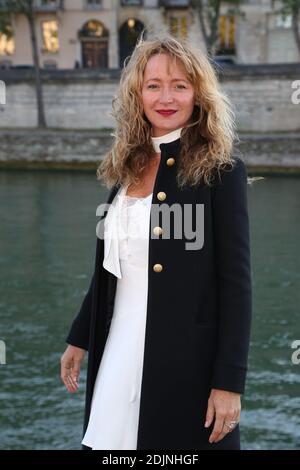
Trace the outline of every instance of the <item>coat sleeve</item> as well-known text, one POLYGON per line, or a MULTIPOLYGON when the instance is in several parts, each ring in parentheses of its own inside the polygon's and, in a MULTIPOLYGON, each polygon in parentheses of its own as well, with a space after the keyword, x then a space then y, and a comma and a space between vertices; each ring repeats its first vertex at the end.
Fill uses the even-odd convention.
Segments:
POLYGON ((233 169, 227 170, 222 174, 221 181, 213 190, 213 210, 214 238, 217 268, 219 301, 218 306, 219 321, 217 353, 213 371, 212 388, 226 390, 238 393, 244 393, 248 359, 252 309, 252 288, 251 273, 249 227, 247 192, 247 171, 245 165, 241 159, 236 157, 233 169))
POLYGON ((79 347, 88 351, 89 339, 91 317, 94 282, 95 274, 93 274, 90 283, 89 288, 86 294, 80 309, 73 321, 67 337, 66 342, 71 345, 79 347))

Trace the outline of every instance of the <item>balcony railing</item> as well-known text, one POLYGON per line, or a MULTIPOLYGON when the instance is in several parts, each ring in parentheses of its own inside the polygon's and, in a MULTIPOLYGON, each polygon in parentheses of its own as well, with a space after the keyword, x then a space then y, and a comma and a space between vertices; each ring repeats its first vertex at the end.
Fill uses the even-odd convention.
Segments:
POLYGON ((84 5, 84 7, 88 10, 99 10, 103 8, 103 1, 101 0, 85 0, 84 5))
POLYGON ((143 2, 143 0, 121 0, 121 5, 124 6, 142 6, 143 2))
POLYGON ((36 9, 38 10, 45 11, 55 11, 59 9, 63 9, 64 5, 64 0, 35 0, 34 4, 36 9))

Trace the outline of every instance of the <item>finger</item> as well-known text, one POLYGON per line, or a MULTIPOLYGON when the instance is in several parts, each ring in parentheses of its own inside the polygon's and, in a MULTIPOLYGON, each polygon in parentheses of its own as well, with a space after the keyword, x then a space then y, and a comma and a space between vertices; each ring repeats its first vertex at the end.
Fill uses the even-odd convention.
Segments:
POLYGON ((74 380, 72 376, 73 366, 72 368, 68 370, 67 381, 70 389, 69 391, 73 392, 77 390, 78 386, 77 382, 75 381, 74 380))
POLYGON ((65 386, 69 392, 72 390, 72 384, 70 382, 69 376, 69 372, 65 372, 62 378, 63 378, 63 381, 65 386))
POLYGON ((223 429, 224 420, 224 416, 226 415, 220 413, 216 413, 216 418, 213 430, 209 438, 209 442, 212 443, 216 441, 223 429))
POLYGON ((206 415, 205 426, 207 428, 212 424, 214 417, 215 411, 214 406, 212 400, 208 400, 208 406, 206 415))
POLYGON ((235 421, 236 423, 235 427, 239 424, 240 420, 240 409, 238 409, 238 410, 234 412, 232 419, 232 421, 235 421))
POLYGON ((61 369, 61 379, 65 386, 67 387, 68 385, 68 377, 70 368, 65 365, 62 362, 61 369))
POLYGON ((64 359, 62 359, 61 362, 61 378, 64 383, 65 380, 72 366, 72 362, 71 361, 67 361, 64 359))
POLYGON ((72 391, 77 391, 77 390, 79 386, 78 380, 79 382, 80 368, 80 362, 79 360, 75 360, 74 362, 74 366, 73 366, 70 374, 69 379, 70 382, 72 387, 72 391))
POLYGON ((71 392, 72 390, 72 384, 71 384, 69 379, 69 375, 65 374, 63 377, 63 382, 68 391, 71 392))
POLYGON ((77 391, 78 387, 78 385, 77 384, 73 382, 71 375, 70 374, 67 378, 68 384, 68 391, 71 393, 73 393, 77 391))
POLYGON ((78 384, 80 373, 80 361, 75 361, 74 363, 74 367, 72 369, 71 378, 76 385, 78 386, 78 384))
POLYGON ((216 443, 222 440, 228 433, 232 431, 226 423, 227 423, 227 417, 224 421, 222 430, 218 437, 217 437, 215 441, 216 443))
POLYGON ((228 433, 233 431, 234 427, 230 427, 229 424, 232 421, 237 421, 238 423, 237 413, 231 413, 228 417, 227 415, 224 421, 224 425, 221 433, 215 442, 218 442, 224 438, 228 433))
POLYGON ((69 392, 73 392, 77 390, 77 388, 73 382, 70 378, 71 370, 70 366, 68 366, 63 363, 62 362, 61 373, 61 378, 64 384, 69 392))

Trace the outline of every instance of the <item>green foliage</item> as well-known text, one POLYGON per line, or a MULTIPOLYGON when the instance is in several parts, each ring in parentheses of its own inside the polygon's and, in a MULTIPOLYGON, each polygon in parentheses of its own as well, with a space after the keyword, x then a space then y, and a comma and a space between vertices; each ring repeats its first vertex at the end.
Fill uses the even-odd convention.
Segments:
POLYGON ((2 0, 1 10, 6 13, 20 13, 28 15, 32 10, 33 8, 33 0, 4 0, 3 2, 2 0))
POLYGON ((11 25, 11 15, 18 13, 24 14, 27 16, 29 15, 31 10, 33 7, 33 0, 2 0, 0 8, 0 33, 5 34, 10 39, 13 35, 13 31, 11 25))
MULTIPOLYGON (((289 15, 298 14, 299 14, 300 10, 300 0, 282 0, 278 3, 281 4, 279 8, 279 13, 281 13, 284 18, 289 15)), ((272 6, 275 7, 278 2, 279 1, 273 0, 272 1, 272 6)))
POLYGON ((299 6, 299 0, 281 0, 281 4, 282 3, 284 8, 292 9, 296 7, 294 6, 299 6))
POLYGON ((291 15, 292 21, 292 28, 299 53, 300 53, 300 30, 299 26, 300 16, 300 0, 282 0, 280 1, 272 0, 272 6, 277 13, 281 14, 284 21, 287 16, 291 15))
POLYGON ((208 53, 213 53, 215 47, 218 40, 218 27, 221 8, 224 4, 227 8, 228 14, 233 15, 239 15, 244 16, 242 12, 239 7, 243 2, 243 0, 226 0, 228 1, 220 0, 192 0, 192 6, 198 11, 200 22, 201 29, 204 37, 208 53))
POLYGON ((12 36, 13 35, 10 18, 10 14, 3 12, 0 11, 0 33, 4 34, 10 39, 12 36))

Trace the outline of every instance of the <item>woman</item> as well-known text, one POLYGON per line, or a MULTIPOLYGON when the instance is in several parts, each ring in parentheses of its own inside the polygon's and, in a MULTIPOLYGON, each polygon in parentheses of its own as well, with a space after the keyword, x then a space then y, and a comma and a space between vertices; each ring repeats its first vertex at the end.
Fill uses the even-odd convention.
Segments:
POLYGON ((208 59, 190 45, 166 35, 149 40, 140 39, 132 55, 122 70, 119 93, 112 103, 117 124, 114 145, 98 169, 98 177, 112 188, 107 202, 110 206, 107 215, 101 218, 103 236, 97 238, 95 269, 88 292, 67 336, 68 346, 61 360, 61 377, 69 393, 77 391, 80 367, 85 351, 89 351, 83 449, 239 449, 240 396, 244 392, 251 322, 251 279, 247 198, 247 173, 241 158, 231 156, 235 136, 233 116, 228 98, 221 92, 213 69, 208 59), (169 226, 156 215, 163 209, 169 208, 169 226), (129 224, 140 230, 136 240, 128 230, 129 224), (189 242, 196 226, 196 242, 189 242), (181 210, 170 213, 173 207, 181 210))

